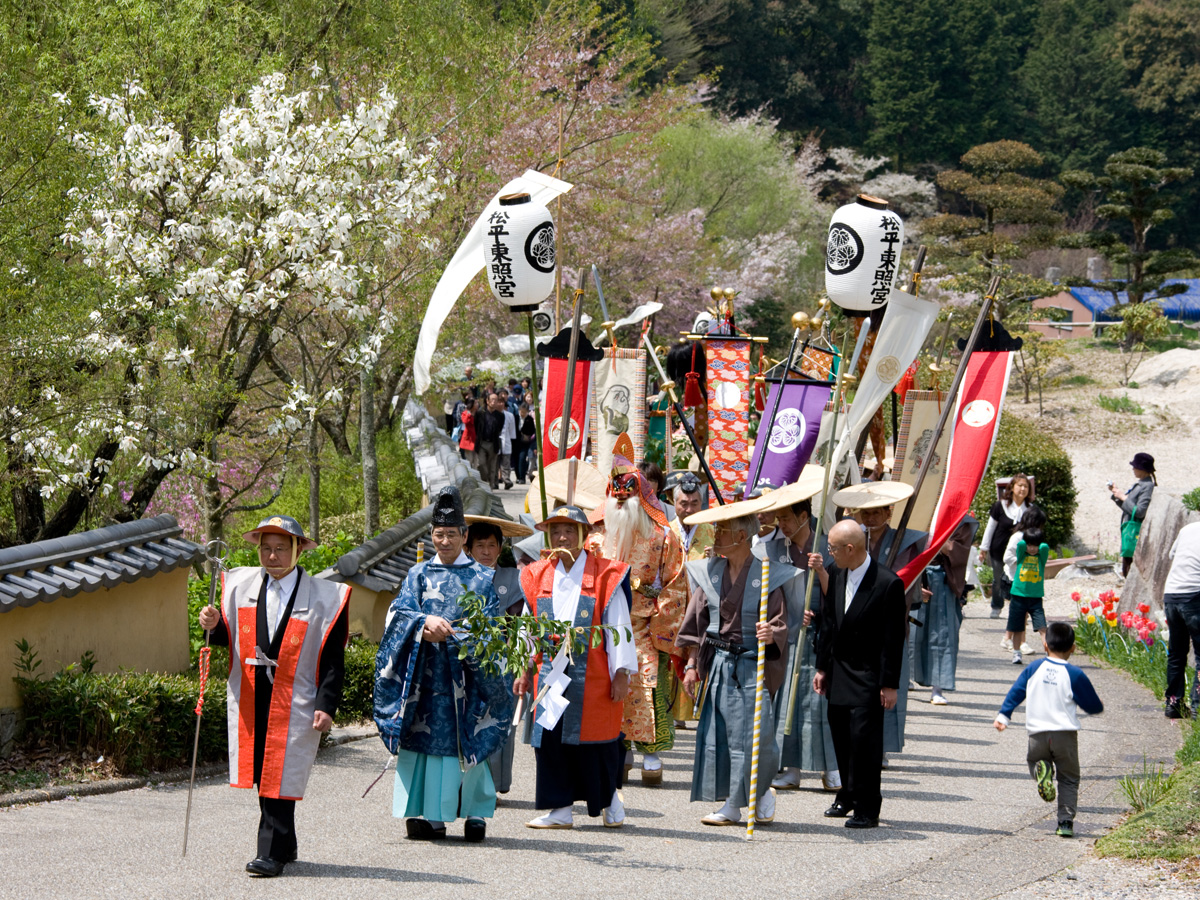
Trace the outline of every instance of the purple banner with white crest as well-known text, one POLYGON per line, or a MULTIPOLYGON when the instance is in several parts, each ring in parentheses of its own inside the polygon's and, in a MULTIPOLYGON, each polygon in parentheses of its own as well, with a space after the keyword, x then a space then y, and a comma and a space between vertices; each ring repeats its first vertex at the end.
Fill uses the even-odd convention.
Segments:
MULTIPOLYGON (((824 384, 787 384, 776 408, 776 398, 781 387, 778 382, 772 382, 763 415, 777 409, 768 440, 763 440, 766 424, 765 419, 760 429, 749 471, 753 473, 759 465, 759 458, 763 457, 756 484, 778 488, 796 481, 804 467, 808 462, 816 444, 823 411, 831 395, 831 387, 824 384)), ((755 486, 747 483, 747 493, 755 486)))

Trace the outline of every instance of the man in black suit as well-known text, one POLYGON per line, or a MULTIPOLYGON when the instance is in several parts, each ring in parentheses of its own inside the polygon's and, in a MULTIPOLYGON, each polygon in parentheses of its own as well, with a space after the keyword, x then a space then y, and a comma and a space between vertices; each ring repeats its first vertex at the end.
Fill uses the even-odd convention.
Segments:
POLYGON ((826 813, 826 817, 849 817, 845 824, 852 829, 877 827, 882 798, 880 791, 884 711, 895 706, 903 656, 906 609, 903 585, 899 578, 868 555, 865 530, 856 521, 842 520, 830 530, 828 546, 836 567, 827 573, 820 554, 810 554, 809 563, 822 585, 822 628, 818 640, 814 690, 829 699, 828 717, 843 787, 826 813))

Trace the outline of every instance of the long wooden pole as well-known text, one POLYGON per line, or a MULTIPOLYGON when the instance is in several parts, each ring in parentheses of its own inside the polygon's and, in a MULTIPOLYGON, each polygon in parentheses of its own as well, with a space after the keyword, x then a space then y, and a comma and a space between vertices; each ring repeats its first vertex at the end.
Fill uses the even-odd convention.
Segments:
POLYGON ((1000 276, 996 275, 991 279, 978 316, 959 362, 955 375, 929 445, 929 452, 924 454, 915 480, 913 493, 907 501, 896 529, 897 537, 893 541, 885 564, 888 569, 892 569, 900 549, 901 539, 910 518, 924 481, 929 470, 936 446, 944 430, 952 410, 956 407, 955 399, 965 376, 970 357, 978 342, 984 324, 988 319, 1000 282, 1000 276))
MULTIPOLYGON (((821 497, 821 510, 813 529, 813 552, 819 552, 819 540, 822 535, 825 516, 825 506, 828 497, 832 472, 835 466, 832 454, 836 448, 838 420, 847 369, 844 351, 849 342, 849 334, 843 343, 841 361, 833 394, 834 408, 830 431, 829 450, 830 458, 826 460, 821 497)), ((806 577, 804 612, 791 663, 791 672, 789 677, 790 693, 785 724, 785 735, 791 735, 799 691, 800 663, 806 639, 807 629, 804 619, 811 608, 814 578, 810 568, 806 577)))
MULTIPOLYGON (((765 691, 765 659, 767 642, 759 638, 758 643, 758 651, 756 669, 756 682, 752 753, 748 801, 749 805, 746 838, 753 838, 757 815, 759 758, 762 739, 763 695, 765 691)), ((767 622, 770 562, 769 556, 764 555, 761 567, 761 586, 758 623, 762 624, 767 622)))
MULTIPOLYGON (((205 631, 205 646, 201 649, 199 663, 200 679, 197 705, 195 708, 196 720, 191 768, 188 791, 183 841, 182 856, 186 857, 190 825, 190 816, 197 763, 204 697, 209 672, 210 644, 211 632, 205 631)), ((209 608, 215 608, 220 576, 228 546, 221 540, 213 540, 206 545, 206 553, 210 570, 209 608)))
POLYGON ((567 459, 567 450, 571 446, 570 435, 572 421, 571 417, 576 365, 578 354, 578 344, 581 324, 582 298, 587 271, 581 267, 578 288, 574 297, 572 331, 570 339, 566 388, 559 428, 558 459, 567 459))
POLYGON ((781 382, 777 391, 768 417, 760 422, 760 426, 757 433, 756 442, 762 444, 762 452, 758 454, 758 460, 751 476, 746 485, 746 492, 747 496, 752 493, 756 485, 768 451, 769 440, 782 398, 787 385, 802 330, 800 327, 796 327, 786 361, 781 382))
MULTIPOLYGON (((541 401, 538 378, 533 313, 529 311, 527 318, 529 350, 531 370, 531 389, 533 396, 532 406, 535 422, 535 439, 541 511, 541 516, 543 520, 549 517, 545 484, 544 443, 540 413, 541 401)), ((548 531, 543 538, 548 547, 549 537, 548 531)))

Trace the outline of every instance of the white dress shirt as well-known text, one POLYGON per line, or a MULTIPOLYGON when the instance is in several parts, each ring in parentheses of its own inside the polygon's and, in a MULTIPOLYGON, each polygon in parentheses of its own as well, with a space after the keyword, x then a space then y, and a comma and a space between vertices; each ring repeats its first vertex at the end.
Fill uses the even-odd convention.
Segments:
MULTIPOLYGON (((638 667, 636 649, 633 643, 629 605, 629 598, 621 591, 605 608, 602 624, 620 629, 621 640, 619 644, 614 642, 612 632, 606 630, 604 635, 610 678, 618 671, 636 672, 638 667)), ((584 569, 586 565, 587 552, 580 552, 569 572, 564 566, 561 560, 556 564, 552 599, 554 620, 574 622, 581 594, 584 569)))
POLYGON ((280 619, 286 607, 287 602, 296 586, 300 571, 295 567, 281 579, 277 580, 269 574, 266 598, 266 612, 269 640, 273 642, 280 623, 280 619))
POLYGON ((844 603, 844 612, 848 610, 855 595, 864 577, 871 560, 869 554, 866 559, 858 567, 846 571, 846 579, 844 603))

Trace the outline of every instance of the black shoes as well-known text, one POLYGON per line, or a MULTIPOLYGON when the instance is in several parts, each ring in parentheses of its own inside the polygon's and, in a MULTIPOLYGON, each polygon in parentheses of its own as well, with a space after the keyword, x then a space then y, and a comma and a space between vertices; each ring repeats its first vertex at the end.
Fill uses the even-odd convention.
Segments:
MULTIPOLYGON (((280 861, 265 857, 257 857, 246 865, 246 871, 251 875, 257 877, 277 877, 283 873, 285 865, 285 861, 280 861)), ((295 857, 293 852, 292 859, 287 861, 294 861, 295 857)))
POLYGON ((1181 698, 1175 697, 1169 697, 1164 708, 1164 713, 1167 719, 1186 719, 1191 717, 1191 711, 1181 698))
POLYGON ((861 829, 873 828, 878 827, 879 821, 877 817, 871 818, 856 813, 844 823, 846 828, 861 829))
POLYGON ((850 815, 852 811, 852 807, 839 801, 835 801, 824 813, 824 817, 837 818, 844 818, 850 815))
POLYGON ((482 842, 486 835, 486 823, 482 818, 474 817, 470 817, 465 820, 464 827, 464 841, 473 843, 482 842))
POLYGON ((442 840, 446 838, 446 827, 436 828, 428 821, 420 818, 408 818, 406 822, 407 839, 427 841, 442 840))

